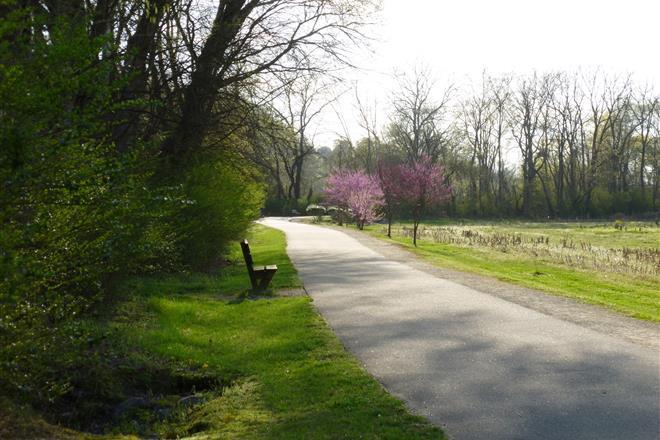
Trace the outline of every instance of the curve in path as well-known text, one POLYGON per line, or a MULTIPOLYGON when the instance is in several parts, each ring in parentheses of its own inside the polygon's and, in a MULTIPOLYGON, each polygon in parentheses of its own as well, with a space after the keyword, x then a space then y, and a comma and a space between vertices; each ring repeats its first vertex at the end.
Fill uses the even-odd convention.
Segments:
POLYGON ((586 328, 429 274, 404 263, 389 260, 340 231, 270 217, 262 223, 285 231, 288 242, 288 252, 316 306, 344 344, 391 393, 404 400, 410 408, 444 429, 450 438, 502 440, 523 439, 605 439, 650 440, 660 438, 660 356, 656 350, 586 328))

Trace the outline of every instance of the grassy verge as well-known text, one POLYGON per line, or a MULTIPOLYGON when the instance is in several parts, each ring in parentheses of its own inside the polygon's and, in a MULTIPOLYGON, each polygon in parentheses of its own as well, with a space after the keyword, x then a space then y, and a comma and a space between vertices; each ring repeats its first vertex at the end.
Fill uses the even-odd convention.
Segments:
MULTIPOLYGON (((174 433, 184 435, 202 431, 206 435, 230 438, 242 437, 259 438, 439 438, 441 433, 421 419, 408 413, 401 402, 388 395, 347 353, 311 305, 308 297, 279 298, 256 300, 218 300, 217 295, 232 295, 244 290, 248 281, 244 266, 239 265, 223 270, 222 276, 180 280, 140 280, 135 297, 147 304, 146 311, 153 321, 142 331, 136 333, 131 323, 118 326, 133 345, 162 356, 200 363, 224 377, 233 378, 223 394, 197 409, 179 426, 174 427, 174 433)), ((286 254, 284 237, 281 232, 259 226, 253 229, 250 243, 256 263, 277 263, 279 270, 273 282, 276 288, 298 287, 300 282, 286 254)), ((234 261, 240 261, 239 251, 235 248, 234 261)))
MULTIPOLYGON (((197 274, 133 279, 123 286, 123 297, 102 327, 122 348, 141 360, 137 367, 129 370, 130 377, 149 377, 149 383, 159 386, 193 376, 199 377, 190 392, 201 399, 192 406, 172 406, 172 414, 160 419, 138 411, 102 431, 112 438, 123 436, 226 438, 374 438, 443 438, 442 432, 419 417, 410 414, 401 402, 388 394, 346 351, 313 307, 308 297, 273 297, 250 299, 244 295, 249 283, 238 244, 229 257, 235 263, 223 269, 218 276, 197 274)), ((300 282, 285 252, 285 239, 281 232, 256 225, 251 232, 250 243, 256 263, 278 264, 279 270, 274 280, 275 289, 300 287, 300 282)), ((154 402, 177 401, 183 393, 171 391, 171 385, 167 390, 150 387, 141 396, 154 402)), ((22 432, 84 439, 86 434, 37 425, 36 416, 32 428, 22 432)), ((122 397, 131 401, 131 393, 122 397)))
MULTIPOLYGON (((579 300, 587 303, 599 305, 629 316, 649 321, 660 322, 660 289, 658 289, 658 278, 653 276, 644 276, 583 269, 555 263, 543 259, 503 252, 497 249, 469 247, 443 243, 435 243, 425 239, 419 240, 417 249, 413 246, 409 238, 395 235, 391 240, 385 237, 380 226, 372 226, 365 229, 367 233, 377 238, 394 242, 439 266, 495 277, 500 280, 579 300)), ((550 230, 550 235, 559 233, 544 225, 519 227, 509 224, 500 228, 492 223, 488 228, 510 233, 516 231, 523 234, 545 233, 550 230)), ((608 239, 602 235, 608 233, 616 243, 626 242, 619 232, 606 231, 596 225, 592 228, 578 233, 581 240, 592 235, 597 236, 600 244, 608 239)), ((630 234, 636 234, 636 239, 627 242, 640 247, 652 247, 658 235, 632 230, 630 234), (638 237, 646 233, 646 240, 638 237)))

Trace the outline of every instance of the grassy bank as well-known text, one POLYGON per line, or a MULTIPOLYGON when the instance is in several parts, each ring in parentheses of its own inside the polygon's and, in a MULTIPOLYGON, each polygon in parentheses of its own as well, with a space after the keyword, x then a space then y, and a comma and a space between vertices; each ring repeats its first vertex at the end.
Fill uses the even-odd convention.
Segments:
MULTIPOLYGON (((180 400, 182 393, 196 396, 192 406, 178 404, 168 407, 168 416, 159 419, 135 410, 113 426, 104 427, 109 436, 128 435, 151 435, 170 438, 194 436, 211 438, 442 438, 442 433, 419 417, 409 414, 401 402, 391 396, 347 353, 305 296, 248 298, 244 295, 248 282, 238 245, 228 258, 235 263, 223 269, 219 275, 192 274, 177 276, 134 279, 123 286, 123 299, 102 327, 143 362, 140 367, 130 371, 131 376, 142 375, 157 362, 156 371, 166 367, 177 383, 185 376, 190 390, 173 392, 154 388, 145 391, 144 398, 159 402, 180 400)), ((285 242, 283 233, 257 225, 251 232, 250 243, 256 263, 278 264, 279 270, 273 282, 276 289, 299 288, 300 282, 285 252, 285 242)))
MULTIPOLYGON (((645 320, 660 322, 660 278, 658 274, 658 248, 660 244, 660 228, 651 223, 633 223, 617 230, 612 223, 535 223, 497 222, 459 224, 445 223, 421 225, 421 238, 416 249, 411 242, 409 224, 395 224, 391 240, 439 266, 491 276, 503 281, 525 286, 603 306, 626 315, 645 320)), ((388 241, 383 225, 373 225, 366 228, 367 234, 388 241)))

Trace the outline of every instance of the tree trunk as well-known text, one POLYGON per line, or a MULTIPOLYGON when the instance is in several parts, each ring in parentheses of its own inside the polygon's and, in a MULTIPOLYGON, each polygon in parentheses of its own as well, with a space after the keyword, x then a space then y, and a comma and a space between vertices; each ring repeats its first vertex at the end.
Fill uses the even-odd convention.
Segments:
POLYGON ((180 120, 161 146, 163 154, 178 163, 190 152, 198 150, 202 145, 211 121, 213 106, 223 85, 221 74, 217 73, 227 62, 227 50, 241 28, 245 20, 258 2, 253 0, 246 5, 246 0, 227 0, 220 2, 211 32, 197 60, 197 68, 192 73, 190 83, 185 89, 180 120))
POLYGON ((533 158, 533 153, 530 151, 525 159, 524 167, 523 190, 523 199, 522 204, 523 214, 527 217, 531 217, 531 206, 534 195, 534 186, 536 170, 533 158))
POLYGON ((646 203, 645 172, 646 146, 647 142, 643 136, 641 148, 640 167, 639 181, 640 185, 641 195, 643 202, 647 207, 646 203))
POLYGON ((419 220, 414 220, 413 233, 413 243, 416 248, 417 246, 417 235, 419 223, 419 220))
MULTIPOLYGON (((147 88, 147 60, 154 47, 156 34, 159 30, 160 23, 164 12, 172 0, 157 0, 150 6, 146 6, 140 18, 134 33, 127 42, 126 50, 130 57, 125 67, 127 73, 131 79, 121 92, 121 102, 128 102, 146 96, 147 88)), ((139 120, 131 107, 119 111, 115 117, 120 123, 113 130, 113 136, 117 150, 121 153, 126 153, 131 145, 136 141, 139 125, 139 120)), ((102 32, 103 23, 99 21, 98 26, 92 28, 92 32, 102 32)), ((100 2, 98 7, 103 7, 100 2)))
POLYGON ((555 216, 555 212, 552 203, 552 199, 546 184, 545 179, 544 180, 542 176, 539 172, 539 179, 541 183, 544 194, 545 202, 546 200, 546 205, 548 210, 548 214, 549 216, 554 218, 555 216))
POLYGON ((387 237, 391 239, 391 235, 392 217, 391 212, 387 214, 388 226, 387 237))

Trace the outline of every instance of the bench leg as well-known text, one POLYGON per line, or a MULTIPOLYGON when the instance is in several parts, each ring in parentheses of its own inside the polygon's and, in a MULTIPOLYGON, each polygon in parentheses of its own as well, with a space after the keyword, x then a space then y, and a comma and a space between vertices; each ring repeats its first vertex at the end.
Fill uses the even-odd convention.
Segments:
POLYGON ((258 288, 259 291, 266 291, 270 283, 276 272, 276 270, 268 270, 263 273, 260 280, 258 288))

